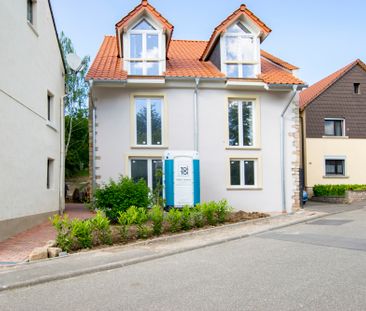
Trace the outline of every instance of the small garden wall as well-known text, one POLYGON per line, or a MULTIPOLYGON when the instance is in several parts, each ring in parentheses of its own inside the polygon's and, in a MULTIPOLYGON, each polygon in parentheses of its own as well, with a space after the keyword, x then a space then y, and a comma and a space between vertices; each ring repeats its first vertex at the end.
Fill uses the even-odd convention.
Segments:
POLYGON ((366 200, 366 185, 315 185, 313 189, 314 195, 310 200, 318 202, 323 202, 337 204, 348 204, 361 201, 366 200))

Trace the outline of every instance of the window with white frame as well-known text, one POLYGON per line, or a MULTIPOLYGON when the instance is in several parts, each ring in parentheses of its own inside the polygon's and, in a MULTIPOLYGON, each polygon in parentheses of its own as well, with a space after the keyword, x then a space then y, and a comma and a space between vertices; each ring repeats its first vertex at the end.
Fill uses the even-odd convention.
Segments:
POLYGON ((158 97, 154 98, 137 97, 135 98, 136 124, 136 145, 147 146, 159 146, 163 145, 163 99, 158 97))
POLYGON ((143 179, 149 187, 153 191, 157 189, 158 185, 162 183, 162 159, 132 158, 130 160, 130 167, 131 169, 130 174, 132 179, 136 182, 143 179))
POLYGON ((258 48, 257 39, 247 27, 245 27, 240 21, 229 27, 223 38, 225 69, 228 77, 241 78, 255 78, 258 64, 258 48))
POLYGON ((336 118, 332 119, 330 118, 326 118, 324 121, 324 135, 327 136, 345 136, 345 120, 340 118, 336 118))
POLYGON ((325 175, 328 176, 345 176, 345 159, 338 159, 332 158, 330 159, 325 159, 325 175))
POLYGON ((252 100, 240 100, 236 99, 229 101, 228 114, 229 146, 246 147, 250 147, 254 146, 254 126, 255 106, 255 102, 252 100))
POLYGON ((154 26, 145 19, 143 19, 129 31, 129 75, 160 75, 162 71, 161 58, 161 31, 157 30, 154 26))
POLYGON ((241 187, 255 187, 257 184, 257 179, 256 175, 257 167, 257 161, 252 159, 230 159, 230 185, 236 187, 234 186, 241 187))

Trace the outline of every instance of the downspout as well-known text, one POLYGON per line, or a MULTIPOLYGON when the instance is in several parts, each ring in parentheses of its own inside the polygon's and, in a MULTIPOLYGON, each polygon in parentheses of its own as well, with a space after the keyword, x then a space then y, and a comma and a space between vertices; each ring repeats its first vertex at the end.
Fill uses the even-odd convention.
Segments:
POLYGON ((281 171, 282 199, 282 211, 283 213, 287 213, 286 204, 286 184, 285 171, 286 167, 285 162, 285 135, 284 118, 286 113, 292 102, 297 94, 298 85, 293 85, 293 92, 291 97, 288 103, 282 112, 281 114, 280 133, 281 131, 280 143, 281 147, 280 145, 281 150, 280 151, 281 171))
POLYGON ((200 78, 195 78, 195 82, 194 99, 194 142, 194 150, 198 152, 199 148, 199 130, 198 111, 198 91, 200 80, 200 78))
POLYGON ((59 186, 59 214, 62 216, 64 212, 65 208, 65 195, 64 197, 65 191, 65 161, 64 138, 65 140, 64 133, 64 116, 65 98, 67 97, 67 93, 61 97, 60 110, 60 169, 59 174, 60 172, 59 181, 60 185, 59 186))
POLYGON ((91 108, 92 117, 91 115, 92 123, 92 160, 91 158, 92 164, 92 183, 91 188, 92 186, 91 193, 91 198, 93 206, 94 206, 94 197, 96 186, 96 162, 95 164, 96 158, 95 146, 96 144, 96 110, 95 106, 93 102, 92 90, 93 86, 93 80, 89 80, 89 89, 90 87, 89 93, 89 97, 90 103, 92 110, 91 108))

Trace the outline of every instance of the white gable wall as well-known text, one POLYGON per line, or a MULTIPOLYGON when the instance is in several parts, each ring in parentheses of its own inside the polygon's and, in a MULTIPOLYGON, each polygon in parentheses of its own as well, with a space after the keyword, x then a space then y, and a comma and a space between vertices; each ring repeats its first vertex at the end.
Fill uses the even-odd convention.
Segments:
MULTIPOLYGON (((0 229, 5 228, 19 230, 29 227, 44 219, 49 213, 58 212, 60 189, 64 189, 60 182, 61 125, 63 121, 61 111, 61 99, 64 93, 63 65, 47 0, 37 0, 36 4, 37 10, 35 27, 31 27, 27 21, 27 1, 1 1, 0 18, 0 114, 1 118, 0 127, 0 195, 1 199, 0 208, 0 229), (52 128, 47 125, 47 95, 49 91, 54 95, 53 102, 54 108, 52 128), (50 189, 46 188, 48 158, 54 159, 53 181, 50 189), (33 215, 41 215, 38 219, 33 215)), ((4 238, 6 233, 0 230, 0 240, 4 238)))
MULTIPOLYGON (((250 211, 282 212, 280 157, 280 115, 292 95, 289 92, 245 91, 203 88, 199 90, 198 100, 199 114, 199 148, 201 164, 201 200, 206 201, 226 198, 234 208, 250 211), (257 103, 260 107, 260 131, 258 138, 261 144, 256 148, 242 150, 231 148, 227 145, 227 113, 228 97, 252 98, 257 97, 257 103), (259 159, 258 175, 259 183, 257 189, 243 190, 231 190, 229 184, 230 180, 229 161, 230 157, 234 158, 245 157, 254 157, 259 159)), ((111 178, 116 179, 120 175, 129 175, 128 157, 133 156, 162 156, 166 149, 145 148, 141 149, 132 148, 131 127, 131 99, 138 91, 125 88, 109 88, 95 87, 93 91, 97 115, 96 156, 97 180, 99 184, 106 182, 111 178)), ((167 127, 168 131, 168 140, 167 147, 171 150, 193 150, 194 146, 193 131, 193 89, 191 84, 190 88, 174 88, 156 89, 149 91, 144 88, 143 94, 158 95, 164 95, 168 113, 167 127)), ((294 180, 291 169, 295 156, 294 141, 287 135, 294 125, 295 109, 290 108, 286 118, 286 159, 287 209, 291 212, 294 180)), ((296 100, 293 105, 296 109, 296 100)))

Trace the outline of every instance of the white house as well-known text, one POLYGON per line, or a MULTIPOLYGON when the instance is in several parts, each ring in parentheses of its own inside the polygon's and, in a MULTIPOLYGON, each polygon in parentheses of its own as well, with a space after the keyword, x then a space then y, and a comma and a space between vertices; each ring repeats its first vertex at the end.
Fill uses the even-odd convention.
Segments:
POLYGON ((305 84, 294 75, 296 67, 262 50, 260 46, 272 30, 243 5, 216 27, 209 41, 173 40, 173 26, 145 0, 116 24, 116 35, 106 36, 87 76, 91 86, 90 110, 91 114, 91 163, 94 185, 99 185, 122 175, 145 179, 150 187, 154 187, 154 172, 160 164, 165 150, 197 150, 200 155, 201 185, 201 201, 227 199, 234 208, 251 211, 289 212, 299 207, 299 184, 300 152, 298 104, 298 92, 305 84))
POLYGON ((65 91, 64 82, 64 67, 50 3, 46 0, 21 0, 16 1, 0 1, 0 147, 0 241, 12 235, 44 221, 47 217, 63 208, 63 163, 61 154, 63 149, 63 107, 62 102, 65 91))

